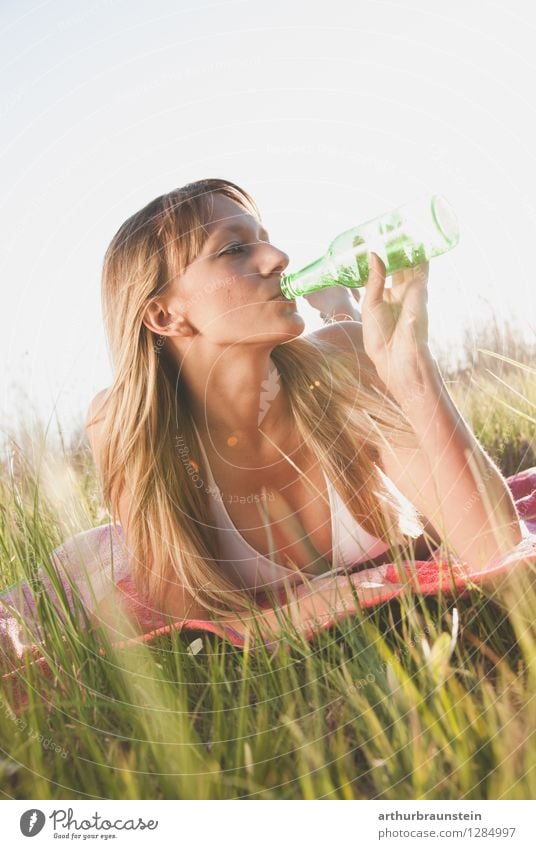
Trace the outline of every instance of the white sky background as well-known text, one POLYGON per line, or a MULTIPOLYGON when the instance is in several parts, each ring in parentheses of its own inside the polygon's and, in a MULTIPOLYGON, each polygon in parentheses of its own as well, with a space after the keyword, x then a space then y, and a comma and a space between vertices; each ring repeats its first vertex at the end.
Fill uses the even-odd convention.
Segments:
MULTIPOLYGON (((348 1, 249 0, 120 2, 24 2, 4 0, 0 7, 1 54, 0 225, 4 331, 0 340, 2 424, 13 425, 16 405, 34 408, 46 421, 55 413, 65 431, 81 422, 93 394, 110 384, 111 374, 100 310, 100 272, 105 249, 123 220, 156 196, 201 177, 224 177, 240 184, 256 198, 272 241, 290 255, 290 271, 319 256, 338 233, 424 193, 443 193, 454 206, 462 228, 459 246, 431 262, 429 289, 430 330, 433 346, 457 345, 461 326, 474 327, 494 309, 499 317, 511 314, 527 333, 535 329, 536 226, 534 100, 536 17, 527 2, 500 3, 472 0, 348 1)), ((315 311, 301 298, 299 304, 311 330, 322 324, 315 311)))

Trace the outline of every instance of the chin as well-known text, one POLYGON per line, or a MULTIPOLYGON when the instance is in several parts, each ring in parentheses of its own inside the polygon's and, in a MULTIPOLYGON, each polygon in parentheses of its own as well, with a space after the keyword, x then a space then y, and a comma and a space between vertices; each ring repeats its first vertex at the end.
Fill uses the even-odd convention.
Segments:
POLYGON ((296 312, 289 315, 286 320, 282 319, 275 324, 272 330, 271 335, 279 340, 280 343, 291 340, 302 334, 305 328, 305 319, 298 313, 296 312))

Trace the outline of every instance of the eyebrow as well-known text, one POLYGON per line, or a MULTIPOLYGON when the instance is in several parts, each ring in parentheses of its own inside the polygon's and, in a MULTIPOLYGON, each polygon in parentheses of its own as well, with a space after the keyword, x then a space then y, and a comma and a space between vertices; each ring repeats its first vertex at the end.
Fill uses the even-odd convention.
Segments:
MULTIPOLYGON (((247 229, 246 225, 237 223, 233 224, 225 225, 213 232, 209 239, 210 244, 218 238, 218 237, 227 232, 243 232, 247 229)), ((259 233, 267 238, 269 238, 268 232, 265 227, 261 227, 259 233)))

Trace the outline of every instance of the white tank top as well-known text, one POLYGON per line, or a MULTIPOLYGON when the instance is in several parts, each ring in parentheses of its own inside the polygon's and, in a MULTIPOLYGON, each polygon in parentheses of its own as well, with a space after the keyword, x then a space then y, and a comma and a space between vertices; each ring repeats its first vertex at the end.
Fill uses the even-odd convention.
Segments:
MULTIPOLYGON (((209 492, 212 516, 217 535, 220 555, 217 560, 224 569, 231 569, 247 588, 277 587, 287 581, 291 583, 301 581, 300 572, 280 565, 255 550, 242 536, 232 521, 225 507, 221 491, 214 480, 206 454, 197 427, 193 424, 197 435, 209 479, 207 488, 209 492)), ((324 472, 331 513, 332 560, 330 572, 336 572, 384 553, 388 548, 388 543, 368 533, 354 518, 324 472)), ((307 570, 308 579, 314 580, 322 575, 311 576, 307 570)))

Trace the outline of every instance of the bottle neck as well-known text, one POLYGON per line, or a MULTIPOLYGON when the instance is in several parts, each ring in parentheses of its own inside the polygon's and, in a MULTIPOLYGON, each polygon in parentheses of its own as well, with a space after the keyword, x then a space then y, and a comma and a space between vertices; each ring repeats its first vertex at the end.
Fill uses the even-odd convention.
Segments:
POLYGON ((291 299, 323 287, 318 285, 326 270, 325 257, 321 257, 294 273, 288 275, 284 275, 281 281, 281 290, 284 296, 291 299))

